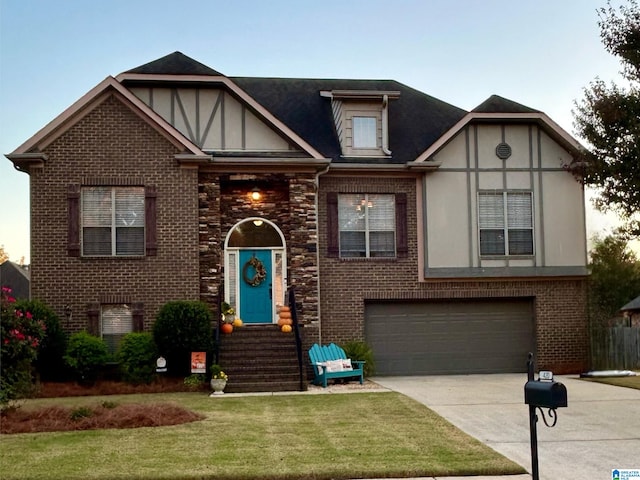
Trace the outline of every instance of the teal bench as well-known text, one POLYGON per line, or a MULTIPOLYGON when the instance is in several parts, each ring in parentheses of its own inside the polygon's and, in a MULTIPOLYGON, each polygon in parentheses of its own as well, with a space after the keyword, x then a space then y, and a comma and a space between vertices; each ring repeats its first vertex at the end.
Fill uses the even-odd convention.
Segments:
POLYGON ((346 355, 343 349, 337 345, 331 344, 322 346, 315 344, 309 349, 309 357, 314 371, 315 377, 313 383, 317 385, 321 385, 326 388, 328 379, 346 378, 359 377, 360 384, 363 384, 363 369, 364 361, 350 360, 346 355))

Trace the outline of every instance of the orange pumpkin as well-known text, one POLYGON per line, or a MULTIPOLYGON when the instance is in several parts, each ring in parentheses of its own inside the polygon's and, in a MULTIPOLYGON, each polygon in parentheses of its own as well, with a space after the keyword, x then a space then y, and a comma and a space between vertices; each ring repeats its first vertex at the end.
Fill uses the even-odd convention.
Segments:
POLYGON ((278 321, 278 325, 281 327, 287 325, 292 325, 292 319, 290 318, 284 318, 280 317, 278 321))
POLYGON ((285 305, 283 305, 279 307, 279 311, 282 312, 290 312, 290 307, 285 305))
POLYGON ((279 315, 280 318, 287 319, 287 318, 290 319, 292 318, 292 315, 290 311, 281 311, 279 315))
POLYGON ((233 329, 233 325, 229 323, 223 323, 221 327, 222 334, 223 333, 228 334, 232 333, 233 329))
POLYGON ((289 333, 292 332, 292 326, 288 324, 286 324, 281 326, 281 331, 285 333, 289 333))

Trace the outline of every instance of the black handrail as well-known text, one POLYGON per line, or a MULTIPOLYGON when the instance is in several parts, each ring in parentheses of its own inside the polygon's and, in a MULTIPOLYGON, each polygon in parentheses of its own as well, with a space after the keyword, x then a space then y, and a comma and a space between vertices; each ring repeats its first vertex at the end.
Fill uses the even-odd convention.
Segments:
POLYGON ((218 291, 217 298, 217 307, 216 318, 214 324, 214 336, 213 353, 212 364, 219 364, 219 346, 221 321, 222 315, 221 317, 223 299, 224 293, 224 281, 221 281, 218 291))
POLYGON ((288 294, 288 301, 291 313, 293 328, 295 336, 299 373, 299 387, 300 391, 305 391, 303 367, 303 362, 302 343, 295 299, 295 291, 293 286, 290 286, 288 294))

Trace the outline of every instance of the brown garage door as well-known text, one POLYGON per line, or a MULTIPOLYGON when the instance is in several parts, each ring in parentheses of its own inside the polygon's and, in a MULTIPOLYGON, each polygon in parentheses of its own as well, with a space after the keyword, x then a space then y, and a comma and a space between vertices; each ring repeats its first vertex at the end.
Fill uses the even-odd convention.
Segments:
POLYGON ((526 372, 527 352, 535 352, 534 314, 532 299, 515 300, 476 300, 436 301, 412 303, 387 302, 366 304, 365 313, 365 332, 367 341, 373 350, 376 364, 376 375, 391 375, 457 374, 526 372))

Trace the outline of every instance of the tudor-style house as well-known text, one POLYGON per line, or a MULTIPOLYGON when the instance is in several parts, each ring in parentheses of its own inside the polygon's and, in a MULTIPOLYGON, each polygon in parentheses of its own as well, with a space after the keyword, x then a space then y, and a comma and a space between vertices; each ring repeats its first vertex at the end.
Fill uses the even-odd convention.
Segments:
POLYGON ((582 147, 544 113, 495 95, 468 112, 392 80, 341 80, 229 77, 177 52, 103 81, 6 157, 30 176, 31 222, 31 293, 63 315, 67 306, 69 331, 89 329, 115 346, 126 331, 150 330, 160 306, 173 299, 203 300, 216 309, 218 294, 235 308, 244 322, 243 333, 273 325, 289 288, 294 287, 304 345, 364 339, 372 347, 379 375, 525 372, 528 351, 536 354, 537 366, 565 374, 588 367, 585 210, 583 188, 572 171, 582 147))

